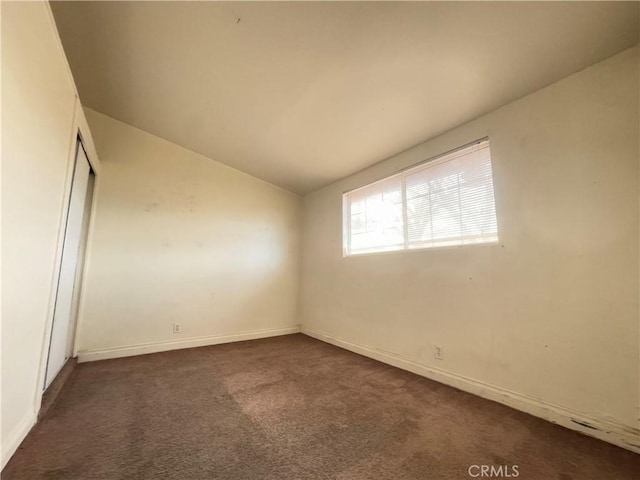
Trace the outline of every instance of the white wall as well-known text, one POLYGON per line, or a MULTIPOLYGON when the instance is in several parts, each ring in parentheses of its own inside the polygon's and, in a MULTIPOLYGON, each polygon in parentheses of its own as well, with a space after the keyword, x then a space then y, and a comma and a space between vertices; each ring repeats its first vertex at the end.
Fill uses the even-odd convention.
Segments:
POLYGON ((638 443, 639 369, 638 248, 639 236, 639 57, 637 48, 631 49, 370 168, 305 197, 303 237, 303 331, 332 342, 576 428, 571 418, 592 423, 598 430, 581 430, 619 444, 638 443), (382 178, 404 167, 485 136, 491 137, 500 244, 493 246, 471 246, 342 258, 341 231, 341 192, 382 178), (434 360, 433 344, 444 347, 444 361, 434 360))
POLYGON ((83 361, 200 345, 298 331, 298 298, 300 247, 301 199, 296 195, 87 108, 86 113, 100 155, 102 168, 94 214, 94 227, 89 245, 78 341, 79 359, 83 361), (172 324, 181 324, 181 334, 173 334, 172 324))
POLYGON ((80 131, 95 169, 99 168, 91 139, 48 4, 44 2, 1 2, 2 36, 2 255, 1 426, 2 466, 6 463, 35 421, 40 406, 47 347, 51 328, 53 295, 58 272, 63 220, 66 214, 76 134, 80 131))

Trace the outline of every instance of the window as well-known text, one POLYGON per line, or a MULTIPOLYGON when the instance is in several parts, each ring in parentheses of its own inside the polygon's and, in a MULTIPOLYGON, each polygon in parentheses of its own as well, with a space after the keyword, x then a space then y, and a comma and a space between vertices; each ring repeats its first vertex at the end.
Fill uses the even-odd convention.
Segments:
POLYGON ((376 252, 417 249, 444 246, 497 242, 498 238, 489 139, 485 139, 440 156, 387 178, 344 194, 344 254, 349 255, 376 252))

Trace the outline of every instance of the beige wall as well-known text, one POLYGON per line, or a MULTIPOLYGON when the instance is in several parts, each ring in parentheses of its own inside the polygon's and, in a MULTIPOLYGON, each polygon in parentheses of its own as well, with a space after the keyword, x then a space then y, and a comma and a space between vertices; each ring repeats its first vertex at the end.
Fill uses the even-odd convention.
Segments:
POLYGON ((304 198, 302 310, 304 330, 326 340, 389 361, 459 387, 553 419, 575 417, 613 431, 621 444, 638 438, 639 373, 638 246, 639 102, 638 47, 598 64, 304 198), (471 246, 342 258, 341 231, 341 192, 381 178, 401 168, 488 135, 491 140, 500 241, 496 246, 471 246), (444 361, 434 360, 433 345, 444 347, 444 361))
POLYGON ((298 325, 299 248, 301 200, 298 196, 87 108, 86 113, 101 160, 102 168, 94 214, 94 226, 89 246, 78 342, 80 361, 214 343, 224 336, 228 339, 251 338, 236 335, 254 333, 258 336, 289 332, 298 325), (181 334, 173 334, 172 324, 181 324, 181 334))
POLYGON ((92 141, 76 96, 76 91, 47 2, 1 2, 2 34, 2 269, 1 409, 2 423, 1 429, 2 461, 3 466, 34 423, 40 406, 46 356, 51 326, 54 286, 57 281, 63 220, 66 214, 76 133, 80 130, 95 170, 99 169, 92 141))

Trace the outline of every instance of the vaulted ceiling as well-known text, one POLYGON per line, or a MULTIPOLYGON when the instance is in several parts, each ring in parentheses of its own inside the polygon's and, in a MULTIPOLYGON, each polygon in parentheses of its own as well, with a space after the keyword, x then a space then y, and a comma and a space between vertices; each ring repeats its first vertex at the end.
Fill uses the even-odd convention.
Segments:
POLYGON ((281 2, 51 2, 56 22, 84 105, 255 176, 298 193, 306 193, 355 172, 639 43, 639 4, 635 2, 499 3, 433 2, 281 2))

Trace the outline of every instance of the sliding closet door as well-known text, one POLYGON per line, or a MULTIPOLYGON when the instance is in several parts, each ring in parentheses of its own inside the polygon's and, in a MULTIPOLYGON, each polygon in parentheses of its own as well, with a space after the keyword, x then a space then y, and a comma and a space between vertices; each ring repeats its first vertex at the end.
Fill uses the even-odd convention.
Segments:
POLYGON ((46 372, 45 389, 49 386, 64 364, 68 357, 68 345, 70 337, 70 327, 74 324, 72 315, 75 310, 73 305, 78 255, 81 243, 83 220, 85 212, 85 204, 90 173, 90 165, 80 141, 78 141, 71 193, 66 224, 61 264, 56 296, 51 338, 46 372))

